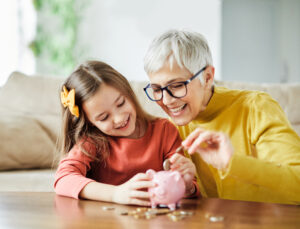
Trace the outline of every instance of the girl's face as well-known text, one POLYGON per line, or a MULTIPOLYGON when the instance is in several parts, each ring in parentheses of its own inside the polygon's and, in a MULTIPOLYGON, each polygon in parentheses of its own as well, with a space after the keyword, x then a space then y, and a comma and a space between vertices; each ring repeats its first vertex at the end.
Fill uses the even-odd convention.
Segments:
POLYGON ((113 136, 133 138, 137 138, 136 117, 136 112, 135 108, 131 102, 115 88, 104 83, 102 83, 98 90, 93 96, 83 103, 82 107, 89 121, 101 131, 106 135, 113 136))

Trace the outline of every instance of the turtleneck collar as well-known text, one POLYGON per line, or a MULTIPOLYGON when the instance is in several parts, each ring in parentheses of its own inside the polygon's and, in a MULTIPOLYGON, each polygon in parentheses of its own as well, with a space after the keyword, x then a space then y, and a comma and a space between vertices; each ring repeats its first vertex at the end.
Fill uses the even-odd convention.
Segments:
POLYGON ((228 103, 228 101, 225 94, 224 93, 226 90, 226 88, 213 86, 213 87, 212 95, 207 105, 205 110, 200 112, 195 119, 196 119, 201 122, 201 121, 205 122, 209 121, 213 119, 217 116, 219 111, 228 103))

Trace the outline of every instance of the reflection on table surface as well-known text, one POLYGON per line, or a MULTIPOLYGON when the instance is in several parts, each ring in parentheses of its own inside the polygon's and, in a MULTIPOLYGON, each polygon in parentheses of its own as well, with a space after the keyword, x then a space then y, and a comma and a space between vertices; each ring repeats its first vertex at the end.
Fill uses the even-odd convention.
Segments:
MULTIPOLYGON (((141 228, 145 226, 148 228, 167 228, 165 227, 180 228, 184 227, 191 228, 255 228, 296 228, 300 227, 300 206, 264 203, 215 199, 189 199, 183 200, 181 206, 177 211, 193 212, 193 215, 185 217, 175 222, 170 219, 166 214, 162 214, 150 219, 141 218, 137 219, 129 215, 122 215, 122 213, 136 210, 139 206, 126 206, 102 202, 88 201, 79 201, 74 199, 56 196, 55 199, 57 214, 66 219, 76 219, 80 221, 88 218, 116 228, 141 228), (104 210, 103 207, 111 207, 111 210, 104 210)), ((77 224, 72 221, 70 228, 77 224)))
POLYGON ((300 207, 291 205, 263 203, 241 201, 225 200, 212 198, 204 199, 186 199, 182 201, 181 207, 175 211, 191 212, 194 214, 175 220, 174 220, 166 214, 157 215, 148 219, 144 217, 136 217, 133 215, 121 215, 127 212, 132 212, 137 210, 138 206, 128 206, 96 201, 78 200, 66 197, 55 195, 55 193, 0 193, 0 228, 82 228, 149 228, 153 229, 165 228, 169 229, 184 228, 290 228, 300 228, 300 207))

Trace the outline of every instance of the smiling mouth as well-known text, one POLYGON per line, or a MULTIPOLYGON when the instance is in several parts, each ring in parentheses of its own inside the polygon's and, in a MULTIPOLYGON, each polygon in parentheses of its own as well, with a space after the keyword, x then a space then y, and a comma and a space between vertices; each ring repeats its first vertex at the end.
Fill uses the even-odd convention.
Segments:
POLYGON ((128 118, 123 124, 116 128, 116 129, 120 129, 124 128, 128 125, 130 118, 130 116, 128 116, 128 118))
POLYGON ((187 104, 185 104, 181 106, 176 108, 169 108, 169 110, 173 115, 177 115, 178 114, 185 108, 187 104))

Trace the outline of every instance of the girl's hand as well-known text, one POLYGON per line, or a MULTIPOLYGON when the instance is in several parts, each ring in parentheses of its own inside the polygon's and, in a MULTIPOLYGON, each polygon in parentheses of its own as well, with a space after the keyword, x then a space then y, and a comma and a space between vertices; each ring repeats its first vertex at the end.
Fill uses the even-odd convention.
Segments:
POLYGON ((188 195, 191 194, 191 190, 194 190, 195 186, 194 188, 193 180, 196 174, 196 169, 194 163, 188 158, 180 154, 176 153, 170 157, 171 166, 171 170, 177 170, 181 175, 184 180, 186 187, 186 192, 188 195))
POLYGON ((206 131, 205 129, 198 128, 192 132, 182 143, 182 144, 189 154, 194 154, 196 151, 206 163, 211 164, 214 168, 224 170, 222 169, 226 169, 229 164, 231 158, 233 154, 233 148, 230 141, 229 137, 223 133, 219 132, 206 131))
POLYGON ((147 189, 150 187, 154 187, 153 183, 150 179, 147 174, 143 173, 138 173, 129 180, 126 182, 118 186, 117 185, 113 195, 113 202, 120 204, 138 205, 145 206, 150 206, 149 196, 150 198, 150 196, 147 189), (147 191, 140 190, 143 189, 147 191))

